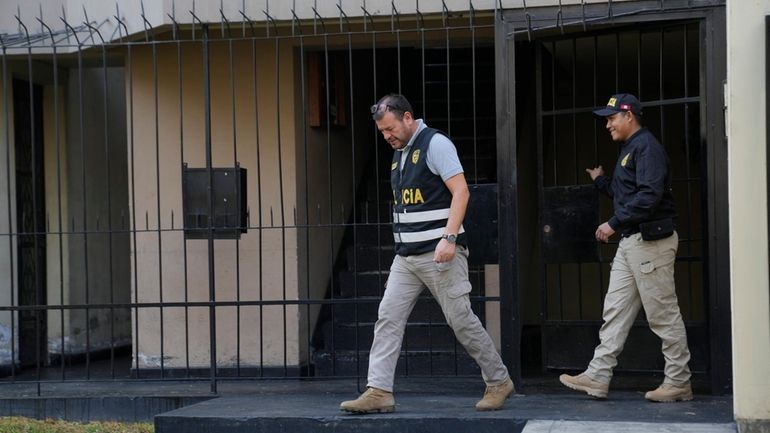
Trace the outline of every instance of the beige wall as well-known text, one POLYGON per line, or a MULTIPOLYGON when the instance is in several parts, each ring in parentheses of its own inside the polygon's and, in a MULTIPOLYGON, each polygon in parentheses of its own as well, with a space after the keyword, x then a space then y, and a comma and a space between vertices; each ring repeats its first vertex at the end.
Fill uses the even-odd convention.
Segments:
POLYGON ((770 3, 757 1, 727 2, 728 57, 727 126, 729 145, 729 200, 732 312, 734 411, 741 430, 748 431, 741 421, 765 420, 767 428, 770 424, 770 296, 768 276, 767 174, 766 159, 767 137, 765 89, 767 85, 765 50, 765 16, 770 14, 770 3))
MULTIPOLYGON (((108 230, 107 188, 111 189, 113 229, 118 229, 120 215, 127 213, 125 161, 125 128, 122 122, 114 122, 109 129, 110 157, 112 170, 110 181, 106 177, 104 112, 119 119, 125 118, 125 103, 122 91, 122 70, 108 68, 108 91, 113 93, 108 108, 103 107, 103 72, 101 68, 83 70, 84 82, 92 86, 84 91, 83 127, 86 132, 82 144, 86 152, 81 152, 77 74, 67 74, 63 68, 59 70, 58 87, 54 86, 52 68, 41 62, 33 66, 32 80, 43 89, 43 123, 45 206, 49 233, 46 237, 46 295, 49 306, 86 303, 86 272, 83 235, 70 233, 83 231, 83 203, 85 199, 89 223, 86 227, 89 231, 108 230), (87 195, 82 194, 84 160, 87 195)), ((64 353, 69 355, 130 343, 128 310, 91 310, 87 316, 85 310, 49 310, 47 315, 48 345, 49 356, 64 353)), ((10 233, 17 231, 14 223, 8 224, 8 209, 14 212, 16 190, 14 185, 7 186, 8 176, 13 183, 13 98, 10 94, 7 101, 0 102, 0 113, 9 110, 8 127, 3 114, 0 156, 1 171, 0 182, 0 231, 3 235, 0 244, 0 302, 4 305, 16 304, 18 285, 16 250, 9 247, 10 233), (6 164, 6 129, 10 140, 11 165, 6 164)), ((89 303, 128 302, 128 236, 112 235, 112 254, 108 234, 89 234, 88 247, 89 303), (109 267, 110 254, 114 265, 109 267)), ((9 363, 11 313, 1 313, 0 318, 0 364, 9 363)), ((11 76, 29 80, 26 61, 10 62, 8 68, 8 84, 10 93, 11 76)))
MULTIPOLYGON (((306 128, 307 152, 304 143, 299 142, 297 148, 297 187, 299 191, 298 210, 298 223, 309 227, 299 232, 299 259, 300 293, 304 294, 309 293, 312 299, 326 299, 334 263, 345 232, 343 224, 347 224, 353 205, 353 191, 351 139, 348 128, 339 128, 331 126, 327 139, 327 128, 306 128), (307 171, 305 165, 305 153, 307 157, 307 171), (307 196, 307 204, 303 198, 307 196)), ((315 305, 310 308, 311 314, 309 318, 312 332, 321 306, 315 305)), ((307 341, 307 326, 303 326, 302 342, 307 341)), ((297 125, 305 125, 304 120, 300 118, 297 125)))
MULTIPOLYGON (((210 47, 211 81, 211 128, 213 163, 215 167, 233 166, 237 160, 248 172, 248 195, 251 227, 261 226, 244 233, 239 240, 215 240, 215 280, 217 301, 235 301, 298 299, 297 262, 297 232, 293 227, 296 202, 296 147, 293 48, 287 43, 281 44, 278 53, 280 69, 276 78, 276 44, 257 42, 255 60, 250 40, 233 44, 235 110, 233 114, 229 48, 226 42, 212 43, 210 47), (257 70, 258 117, 255 111, 252 70, 257 70), (240 261, 236 270, 236 250, 240 261)), ((131 213, 138 230, 132 271, 133 295, 137 302, 157 302, 161 300, 168 302, 209 300, 207 241, 189 239, 186 244, 186 274, 182 231, 157 231, 170 229, 172 211, 176 230, 180 228, 182 219, 181 164, 186 161, 190 167, 205 167, 204 114, 202 52, 200 43, 182 47, 183 117, 181 127, 183 134, 180 141, 180 104, 176 46, 157 46, 158 96, 157 124, 151 47, 138 47, 133 50, 126 83, 129 101, 128 121, 130 157, 128 162, 133 206, 131 213)), ((217 363, 223 367, 236 365, 238 351, 241 366, 258 365, 263 356, 265 366, 298 365, 303 355, 299 337, 300 313, 296 306, 246 306, 217 308, 217 363), (240 328, 240 348, 236 331, 239 324, 240 328)), ((163 355, 165 368, 186 366, 186 352, 191 366, 205 367, 209 366, 209 321, 207 308, 167 308, 163 313, 163 355), (190 347, 185 347, 183 337, 187 331, 190 337, 190 347)), ((133 319, 139 324, 133 347, 140 367, 159 367, 161 356, 161 317, 158 308, 140 309, 133 319)))
MULTIPOLYGON (((46 258, 47 273, 46 284, 48 304, 59 305, 63 299, 65 304, 68 303, 70 287, 69 282, 70 275, 69 260, 69 244, 71 236, 62 233, 69 230, 70 215, 68 211, 69 205, 67 198, 68 160, 67 154, 68 146, 67 139, 66 86, 47 85, 44 89, 44 99, 43 116, 45 124, 44 139, 45 153, 44 157, 45 173, 45 204, 50 224, 49 232, 61 232, 61 234, 49 234, 46 238, 47 253, 46 258), (58 129, 56 119, 58 116, 58 129)), ((50 311, 48 314, 49 352, 54 353, 60 352, 62 336, 66 329, 70 319, 70 311, 50 311), (63 329, 62 318, 65 324, 63 329)))
MULTIPOLYGON (((55 274, 49 274, 48 303, 56 305, 63 294, 65 304, 92 304, 125 303, 129 301, 129 235, 109 232, 123 230, 128 223, 128 195, 126 165, 125 100, 123 91, 124 74, 122 68, 108 68, 105 87, 105 71, 100 67, 85 67, 82 71, 83 91, 79 90, 81 78, 76 68, 70 70, 67 79, 67 89, 60 97, 67 97, 66 113, 67 127, 59 134, 64 138, 61 162, 64 166, 64 173, 57 180, 57 168, 55 164, 56 144, 54 139, 46 141, 47 163, 46 167, 47 183, 53 188, 45 193, 49 206, 46 210, 52 219, 52 227, 58 227, 58 189, 55 185, 60 180, 64 203, 62 209, 66 231, 75 231, 62 239, 67 248, 63 252, 69 270, 62 295, 55 274), (104 104, 104 91, 108 93, 106 108, 104 104)), ((64 343, 59 334, 51 335, 48 348, 54 353, 60 352, 63 343, 65 353, 73 354, 130 344, 130 323, 127 309, 75 309, 65 313, 64 343)), ((48 235, 49 257, 54 256, 54 263, 48 263, 49 268, 58 265, 58 246, 55 235, 48 235)), ((48 138, 55 134, 53 109, 49 107, 49 115, 46 119, 48 138)), ((49 314, 49 324, 60 327, 59 311, 49 314)), ((52 105, 53 97, 49 91, 47 97, 52 105)))

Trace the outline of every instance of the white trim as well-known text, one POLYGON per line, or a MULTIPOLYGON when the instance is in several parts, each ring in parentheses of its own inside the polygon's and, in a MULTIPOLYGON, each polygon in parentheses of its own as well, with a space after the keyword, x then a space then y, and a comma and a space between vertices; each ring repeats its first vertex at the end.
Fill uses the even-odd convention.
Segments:
MULTIPOLYGON (((442 237, 445 232, 445 228, 440 228, 417 232, 408 232, 394 233, 394 239, 396 243, 412 243, 438 239, 442 237)), ((465 232, 464 227, 461 225, 458 235, 465 232)))
POLYGON ((414 223, 439 220, 444 219, 448 219, 450 208, 444 208, 444 209, 407 213, 393 213, 393 221, 396 223, 414 223))

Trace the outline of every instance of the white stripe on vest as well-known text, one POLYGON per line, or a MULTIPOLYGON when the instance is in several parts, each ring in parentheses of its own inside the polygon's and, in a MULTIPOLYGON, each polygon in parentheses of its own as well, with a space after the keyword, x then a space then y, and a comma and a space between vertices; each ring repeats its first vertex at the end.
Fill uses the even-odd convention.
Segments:
MULTIPOLYGON (((408 232, 394 233, 394 238, 395 242, 400 243, 421 242, 441 238, 445 232, 445 228, 439 228, 430 230, 415 232, 408 232)), ((462 225, 461 226, 458 234, 464 233, 465 231, 462 225)))
POLYGON ((415 223, 422 222, 445 219, 448 219, 450 208, 444 208, 446 209, 441 209, 426 211, 406 213, 393 213, 393 222, 398 223, 415 223))

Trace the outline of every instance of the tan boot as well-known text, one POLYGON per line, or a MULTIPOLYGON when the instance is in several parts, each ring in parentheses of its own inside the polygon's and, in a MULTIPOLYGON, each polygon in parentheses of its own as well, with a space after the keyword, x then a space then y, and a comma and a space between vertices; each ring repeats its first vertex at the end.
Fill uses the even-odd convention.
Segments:
POLYGON ((607 398, 608 392, 609 384, 602 383, 592 379, 583 373, 576 376, 571 376, 563 373, 559 378, 560 382, 566 386, 574 390, 586 392, 589 395, 593 397, 602 399, 607 398))
POLYGON ((513 383, 509 377, 508 379, 501 384, 492 386, 487 386, 483 397, 475 406, 478 411, 485 411, 498 410, 502 408, 505 401, 515 391, 513 383))
POLYGON ((688 401, 693 399, 693 395, 690 381, 681 385, 677 385, 666 383, 661 384, 658 388, 645 394, 645 398, 650 401, 659 402, 665 402, 688 401))
POLYGON ((345 401, 340 404, 340 409, 347 412, 363 414, 372 413, 385 413, 394 412, 395 406, 395 401, 392 393, 380 389, 369 387, 364 393, 355 400, 345 401))

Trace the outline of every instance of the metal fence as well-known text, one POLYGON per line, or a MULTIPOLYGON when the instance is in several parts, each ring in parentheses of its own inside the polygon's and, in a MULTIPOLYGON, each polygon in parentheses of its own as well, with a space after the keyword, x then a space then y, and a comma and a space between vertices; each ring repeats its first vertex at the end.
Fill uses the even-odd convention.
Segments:
MULTIPOLYGON (((322 18, 316 10, 313 20, 276 21, 268 14, 258 23, 241 11, 238 24, 220 10, 220 23, 203 22, 193 10, 187 25, 170 15, 172 26, 154 28, 143 14, 144 31, 131 36, 119 9, 111 20, 74 24, 61 16, 61 27, 43 19, 17 18, 21 34, 2 36, 3 207, 7 210, 0 225, 3 253, 0 317, 3 384, 35 386, 39 395, 48 384, 83 381, 166 380, 209 380, 215 393, 218 379, 357 376, 364 375, 376 308, 393 254, 387 162, 391 156, 368 115, 368 106, 386 92, 402 92, 411 99, 420 118, 453 136, 471 184, 495 183, 493 12, 476 13, 471 4, 467 11, 402 16, 394 5, 389 16, 377 18, 363 8, 364 19, 349 20, 340 7, 339 20, 322 18)), ((403 376, 478 374, 477 367, 456 343, 437 306, 426 291, 410 319, 398 369, 403 376)), ((484 264, 472 266, 474 308, 483 319, 499 306, 499 295, 487 295, 484 264)))
MULTIPOLYGON (((704 155, 719 149, 706 125, 716 116, 704 106, 716 89, 705 72, 710 50, 704 41, 714 25, 707 12, 724 4, 716 0, 638 0, 537 8, 494 1, 494 10, 450 10, 444 1, 437 12, 401 11, 394 1, 383 16, 361 4, 360 17, 349 17, 338 1, 339 16, 330 18, 312 6, 312 16, 277 19, 267 9, 259 21, 242 9, 227 14, 221 5, 216 23, 202 11, 171 11, 167 25, 155 26, 143 12, 133 21, 119 11, 109 19, 76 23, 62 15, 55 20, 17 16, 19 34, 1 36, 0 168, 0 349, 0 386, 43 394, 62 382, 209 381, 212 393, 224 379, 364 377, 380 298, 394 252, 390 226, 392 193, 388 185, 390 150, 373 125, 368 107, 387 92, 404 93, 427 124, 446 132, 456 145, 473 194, 465 224, 470 228, 472 305, 499 346, 515 378, 527 362, 536 370, 574 368, 593 337, 606 281, 606 261, 614 247, 592 247, 596 259, 549 257, 549 244, 561 253, 570 246, 551 242, 542 229, 555 202, 551 192, 588 183, 578 177, 589 156, 610 166, 613 147, 603 145, 603 126, 589 119, 591 108, 620 87, 640 92, 653 127, 673 156, 684 237, 677 266, 677 284, 686 299, 685 319, 698 330, 695 357, 709 353, 709 316, 723 295, 709 292, 715 266, 708 267, 709 256, 719 252, 706 216, 715 213, 718 169, 704 155), (516 110, 501 109, 499 89, 511 88, 516 110), (670 78, 683 79, 683 94, 670 94, 670 78), (580 76, 594 82, 581 88, 580 76), (644 66, 657 58, 656 70, 644 66)), ((397 372, 400 376, 478 376, 478 367, 457 344, 438 307, 426 291, 409 318, 397 372)))

